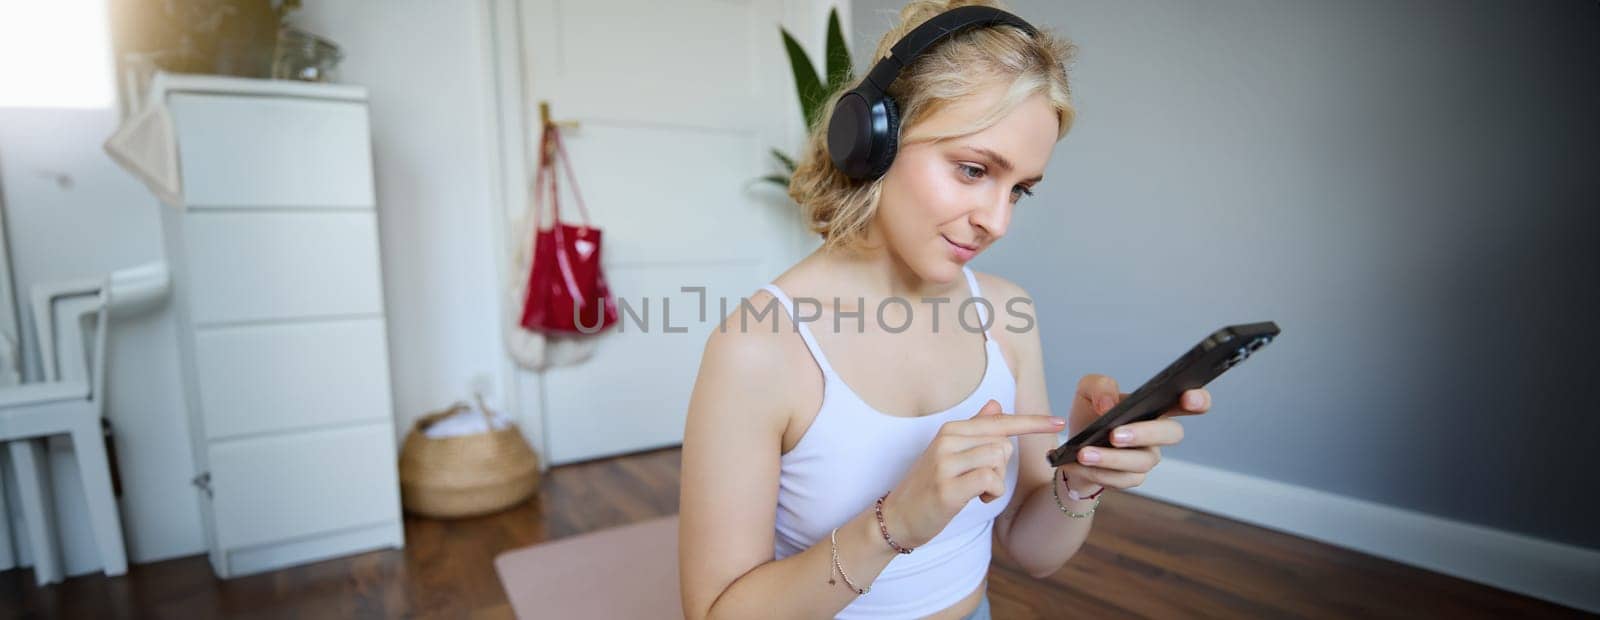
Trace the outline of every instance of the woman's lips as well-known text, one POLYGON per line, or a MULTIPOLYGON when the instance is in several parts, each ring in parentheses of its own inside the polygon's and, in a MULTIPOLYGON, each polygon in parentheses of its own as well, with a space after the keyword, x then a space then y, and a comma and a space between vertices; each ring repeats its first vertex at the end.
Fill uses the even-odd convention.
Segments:
POLYGON ((956 243, 942 234, 941 236, 947 243, 951 250, 952 255, 960 262, 967 262, 977 255, 979 250, 973 246, 968 246, 956 243))

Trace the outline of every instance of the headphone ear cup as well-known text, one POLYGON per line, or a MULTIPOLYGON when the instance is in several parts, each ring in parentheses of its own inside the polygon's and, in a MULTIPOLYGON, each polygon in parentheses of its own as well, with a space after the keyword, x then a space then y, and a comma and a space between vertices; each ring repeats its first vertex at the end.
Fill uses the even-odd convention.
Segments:
POLYGON ((870 156, 873 146, 873 138, 871 130, 871 107, 859 92, 852 90, 841 96, 830 118, 827 136, 827 149, 835 167, 850 178, 858 178, 871 168, 870 156))
POLYGON ((892 164, 898 150, 898 139, 900 131, 900 119, 897 104, 892 97, 884 96, 881 101, 885 112, 887 129, 886 134, 881 136, 874 136, 874 140, 883 150, 882 154, 874 158, 871 173, 871 178, 877 178, 885 174, 892 164))

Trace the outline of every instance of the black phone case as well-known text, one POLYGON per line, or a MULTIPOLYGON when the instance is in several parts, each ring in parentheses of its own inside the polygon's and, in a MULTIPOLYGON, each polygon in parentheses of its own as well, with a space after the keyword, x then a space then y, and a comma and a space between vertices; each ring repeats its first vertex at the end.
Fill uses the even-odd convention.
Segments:
POLYGON ((1081 448, 1089 445, 1110 447, 1110 433, 1116 428, 1126 424, 1158 418, 1164 412, 1178 405, 1180 397, 1184 391, 1202 387, 1273 340, 1281 332, 1276 324, 1271 321, 1228 326, 1218 329, 1061 446, 1048 452, 1047 458, 1053 467, 1077 461, 1075 457, 1081 448))

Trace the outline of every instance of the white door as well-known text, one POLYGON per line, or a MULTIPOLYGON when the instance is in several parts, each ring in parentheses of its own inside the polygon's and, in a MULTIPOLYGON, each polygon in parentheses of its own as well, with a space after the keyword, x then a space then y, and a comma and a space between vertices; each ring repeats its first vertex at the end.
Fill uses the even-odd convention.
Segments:
MULTIPOLYGON (((778 26, 789 28, 820 64, 827 8, 819 3, 772 0, 522 0, 520 12, 522 119, 527 139, 536 141, 539 101, 549 101, 553 118, 581 124, 562 133, 591 216, 604 233, 603 264, 613 294, 634 312, 598 338, 595 354, 582 363, 537 373, 518 369, 513 387, 524 425, 537 424, 548 464, 560 464, 681 444, 686 409, 705 339, 723 315, 721 299, 730 310, 816 245, 781 189, 756 180, 775 171, 770 148, 795 153, 804 130, 778 26)), ((563 195, 564 218, 579 217, 569 195, 563 195)), ((513 209, 526 208, 526 200, 510 200, 513 209)))

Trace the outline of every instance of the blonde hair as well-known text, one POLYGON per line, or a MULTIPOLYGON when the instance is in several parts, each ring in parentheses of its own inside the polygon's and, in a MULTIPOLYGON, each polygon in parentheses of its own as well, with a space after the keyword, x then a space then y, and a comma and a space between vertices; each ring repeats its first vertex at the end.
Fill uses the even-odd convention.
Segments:
MULTIPOLYGON (((974 28, 941 42, 903 69, 887 91, 897 102, 901 121, 901 148, 913 143, 945 139, 975 133, 994 125, 1034 93, 1044 93, 1059 118, 1058 141, 1068 133, 1075 116, 1066 73, 1076 54, 1076 45, 1035 24, 1040 32, 1036 37, 1009 26, 974 28), (973 121, 970 126, 943 133, 923 133, 906 142, 907 131, 952 102, 968 97, 994 84, 1006 84, 1006 93, 993 108, 973 121)), ((864 236, 880 202, 883 177, 867 181, 854 181, 834 166, 827 148, 828 121, 840 96, 860 83, 860 79, 830 94, 809 134, 787 191, 801 207, 811 229, 822 236, 825 248, 846 247, 864 236)), ((912 0, 900 12, 897 23, 882 37, 871 62, 887 57, 894 44, 920 24, 941 13, 963 6, 978 5, 1006 9, 996 0, 912 0)))

